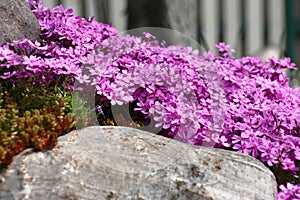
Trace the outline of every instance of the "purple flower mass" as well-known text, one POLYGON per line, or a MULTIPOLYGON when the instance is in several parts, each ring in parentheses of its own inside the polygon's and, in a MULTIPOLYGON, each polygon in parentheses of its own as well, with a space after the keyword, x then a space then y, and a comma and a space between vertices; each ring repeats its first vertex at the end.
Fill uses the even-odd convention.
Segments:
MULTIPOLYGON (((295 65, 287 58, 281 60, 274 58, 264 61, 256 57, 243 57, 237 59, 230 55, 233 51, 230 46, 223 43, 217 45, 220 55, 214 55, 210 52, 201 54, 191 48, 179 46, 167 46, 162 42, 158 42, 153 35, 146 33, 141 37, 127 35, 122 37, 113 27, 95 21, 91 18, 87 20, 74 15, 71 9, 64 9, 61 5, 51 10, 42 6, 42 1, 27 0, 41 27, 41 41, 32 41, 25 39, 3 44, 0 48, 0 81, 6 81, 17 82, 25 79, 33 83, 48 86, 61 80, 62 86, 74 90, 74 81, 93 86, 100 97, 110 101, 112 105, 119 104, 136 103, 135 111, 142 113, 145 119, 153 118, 156 127, 161 129, 164 136, 191 144, 229 149, 251 155, 265 163, 278 177, 285 173, 291 174, 294 178, 298 178, 299 173, 300 147, 300 95, 299 88, 290 88, 289 79, 283 68, 295 69, 295 65)), ((300 199, 300 185, 293 182, 279 182, 279 187, 278 199, 300 199)), ((95 107, 101 108, 100 104, 95 107)))

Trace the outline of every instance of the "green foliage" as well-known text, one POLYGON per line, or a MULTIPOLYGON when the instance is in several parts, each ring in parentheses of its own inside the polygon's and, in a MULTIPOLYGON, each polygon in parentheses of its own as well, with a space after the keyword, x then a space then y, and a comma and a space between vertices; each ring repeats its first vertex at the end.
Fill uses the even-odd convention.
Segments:
POLYGON ((92 122, 93 124, 92 120, 96 113, 95 114, 95 110, 93 106, 88 104, 91 100, 88 100, 87 97, 84 97, 80 96, 80 93, 74 91, 72 95, 72 112, 75 117, 77 127, 85 127, 89 125, 93 125, 92 122))
POLYGON ((11 163, 13 156, 28 148, 32 148, 35 150, 42 150, 54 147, 57 143, 57 137, 65 134, 74 129, 74 124, 73 115, 71 112, 71 96, 56 89, 56 92, 47 92, 39 90, 36 88, 15 88, 11 91, 19 91, 18 96, 14 97, 5 91, 0 93, 0 169, 11 163))
POLYGON ((53 106, 55 105, 55 101, 59 101, 62 97, 63 98, 67 101, 67 107, 65 111, 66 112, 70 112, 72 111, 71 106, 72 96, 70 91, 65 89, 61 89, 60 87, 44 87, 41 85, 35 85, 25 80, 26 81, 19 82, 10 89, 10 94, 14 97, 14 101, 19 105, 19 109, 20 113, 25 113, 25 111, 29 110, 31 111, 35 109, 43 109, 44 106, 53 106))

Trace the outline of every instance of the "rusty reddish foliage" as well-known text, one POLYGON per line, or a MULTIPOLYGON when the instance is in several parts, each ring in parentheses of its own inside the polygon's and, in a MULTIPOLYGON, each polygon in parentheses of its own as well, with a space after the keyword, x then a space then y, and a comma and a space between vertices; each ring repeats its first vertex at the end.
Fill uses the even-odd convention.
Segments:
POLYGON ((0 164, 0 168, 6 166, 12 162, 13 157, 28 148, 32 148, 38 151, 53 148, 57 143, 57 138, 62 135, 72 130, 74 127, 73 114, 65 112, 66 102, 62 97, 59 101, 55 101, 54 105, 49 106, 45 106, 41 109, 37 109, 29 111, 25 111, 22 115, 19 112, 18 105, 14 102, 12 97, 6 92, 0 94, 0 164))

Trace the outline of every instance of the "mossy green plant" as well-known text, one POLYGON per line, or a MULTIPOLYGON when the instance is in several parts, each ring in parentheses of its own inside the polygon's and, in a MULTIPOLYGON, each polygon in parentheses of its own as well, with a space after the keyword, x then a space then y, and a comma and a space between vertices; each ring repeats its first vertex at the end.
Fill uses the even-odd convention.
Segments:
MULTIPOLYGON (((39 151, 53 148, 57 143, 57 138, 60 136, 65 134, 74 129, 74 118, 72 112, 70 112, 71 108, 71 103, 66 96, 61 96, 57 93, 48 93, 46 99, 51 100, 51 104, 38 105, 42 107, 39 108, 34 108, 34 104, 28 104, 25 110, 20 104, 17 104, 26 100, 24 100, 17 103, 14 98, 7 92, 2 92, 0 95, 0 169, 10 164, 14 156, 28 148, 32 148, 39 151)), ((39 99, 43 99, 42 95, 39 99)))

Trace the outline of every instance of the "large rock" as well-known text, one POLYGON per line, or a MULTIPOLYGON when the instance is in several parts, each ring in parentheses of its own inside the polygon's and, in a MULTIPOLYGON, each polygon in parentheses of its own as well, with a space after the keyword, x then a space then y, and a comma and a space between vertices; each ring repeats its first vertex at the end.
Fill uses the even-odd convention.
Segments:
POLYGON ((17 156, 6 172, 2 174, 0 189, 0 199, 8 200, 13 199, 47 199, 51 200, 70 199, 87 199, 102 200, 106 199, 167 200, 213 200, 217 199, 224 200, 271 200, 276 199, 276 182, 272 173, 260 162, 252 157, 237 153, 218 149, 196 147, 135 129, 123 127, 89 127, 69 134, 59 138, 59 145, 52 150, 44 152, 32 152, 28 150, 17 156))
POLYGON ((23 0, 0 0, 0 46, 4 42, 12 42, 10 41, 26 38, 34 40, 38 39, 40 31, 40 27, 38 22, 36 18, 30 9, 28 3, 23 0))

